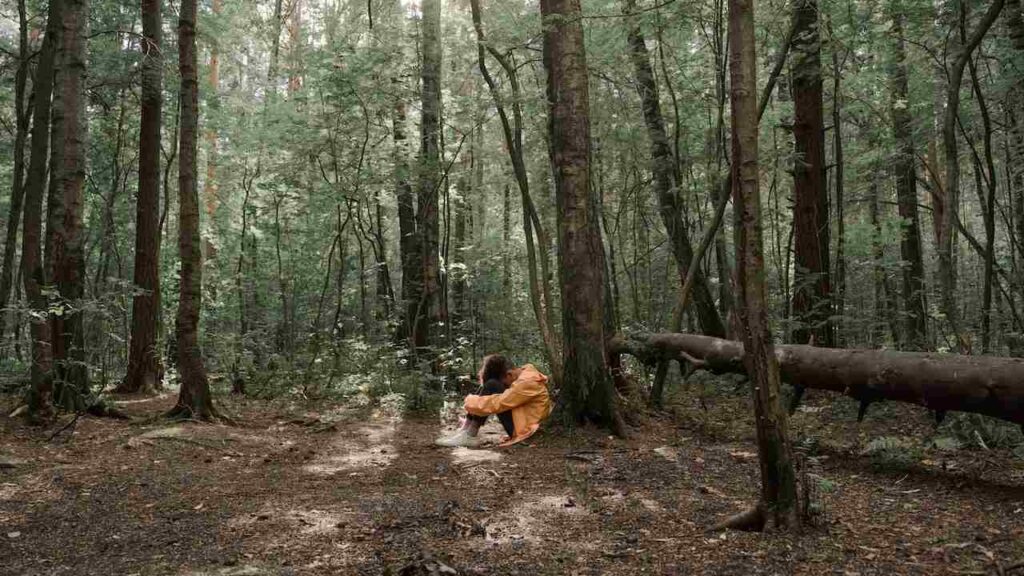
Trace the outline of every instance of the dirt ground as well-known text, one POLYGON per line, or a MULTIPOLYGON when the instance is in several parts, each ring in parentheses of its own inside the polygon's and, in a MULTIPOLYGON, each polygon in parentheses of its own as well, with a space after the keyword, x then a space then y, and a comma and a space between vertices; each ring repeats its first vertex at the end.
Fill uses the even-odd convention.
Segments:
MULTIPOLYGON (((672 414, 647 420, 624 441, 590 430, 543 432, 527 445, 507 449, 441 449, 431 445, 440 428, 439 418, 403 417, 387 411, 222 398, 220 404, 238 419, 235 427, 147 419, 172 405, 173 396, 122 401, 119 406, 139 418, 133 422, 84 418, 60 436, 0 417, 0 575, 215 575, 358 574, 578 575, 649 574, 769 575, 1024 574, 1024 511, 1024 460, 996 451, 927 452, 905 465, 883 466, 861 453, 866 442, 881 435, 929 435, 934 427, 924 410, 890 404, 857 425, 856 410, 830 397, 813 397, 791 423, 798 446, 814 442, 807 470, 814 488, 816 522, 800 535, 705 532, 707 525, 754 502, 759 478, 744 393, 711 399, 705 412, 688 392, 677 399, 672 414)), ((0 398, 0 408, 12 407, 15 400, 0 398)))

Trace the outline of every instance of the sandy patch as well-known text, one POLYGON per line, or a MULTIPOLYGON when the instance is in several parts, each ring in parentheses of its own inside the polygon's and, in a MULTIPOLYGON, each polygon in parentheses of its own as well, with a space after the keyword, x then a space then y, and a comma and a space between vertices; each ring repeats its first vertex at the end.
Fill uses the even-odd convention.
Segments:
POLYGON ((391 420, 386 422, 368 424, 359 429, 353 434, 338 434, 326 450, 312 462, 303 467, 304 471, 315 474, 332 475, 342 473, 356 473, 366 470, 381 469, 393 461, 397 455, 397 451, 392 442, 396 431, 397 421, 391 420))

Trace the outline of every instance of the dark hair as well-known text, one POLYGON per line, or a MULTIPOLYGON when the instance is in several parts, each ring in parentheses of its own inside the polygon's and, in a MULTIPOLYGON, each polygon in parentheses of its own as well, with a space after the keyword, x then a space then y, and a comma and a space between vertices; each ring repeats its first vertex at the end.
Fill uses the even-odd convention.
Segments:
POLYGON ((490 380, 503 380, 505 375, 515 367, 508 358, 500 354, 494 354, 484 357, 481 370, 482 381, 485 383, 490 380))

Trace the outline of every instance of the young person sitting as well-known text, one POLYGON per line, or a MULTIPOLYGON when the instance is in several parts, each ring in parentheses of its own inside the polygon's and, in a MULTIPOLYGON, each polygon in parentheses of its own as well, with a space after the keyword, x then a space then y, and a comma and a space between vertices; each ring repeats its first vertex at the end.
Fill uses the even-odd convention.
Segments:
POLYGON ((504 356, 495 354, 484 358, 478 377, 481 387, 479 394, 466 396, 464 406, 467 413, 459 428, 452 436, 436 439, 436 445, 450 447, 476 445, 479 431, 490 415, 497 415, 508 436, 499 446, 510 446, 531 437, 539 428, 541 422, 551 413, 552 404, 546 384, 549 379, 530 363, 518 368, 504 356))

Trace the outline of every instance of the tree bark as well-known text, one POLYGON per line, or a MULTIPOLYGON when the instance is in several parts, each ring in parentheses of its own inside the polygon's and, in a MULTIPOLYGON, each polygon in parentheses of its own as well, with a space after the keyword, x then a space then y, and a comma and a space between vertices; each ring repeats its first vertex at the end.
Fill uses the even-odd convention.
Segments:
MULTIPOLYGON (((206 143, 206 175, 203 186, 202 197, 206 215, 206 237, 203 245, 205 258, 212 260, 216 257, 216 249, 213 240, 215 236, 215 216, 220 205, 218 178, 217 174, 219 134, 213 123, 208 121, 204 136, 206 143)), ((210 52, 208 70, 208 80, 211 92, 208 98, 208 106, 212 112, 216 113, 220 109, 219 90, 220 66, 220 48, 218 39, 215 35, 211 35, 210 42, 210 52)), ((212 0, 211 7, 214 18, 219 18, 222 12, 222 0, 212 0)))
POLYGON ((51 108, 56 58, 61 36, 64 0, 50 0, 44 40, 36 70, 34 93, 36 101, 32 123, 30 158, 25 187, 21 265, 25 294, 30 307, 31 345, 31 386, 28 405, 28 419, 46 423, 53 418, 53 362, 48 299, 42 289, 49 283, 42 256, 42 233, 44 189, 46 188, 51 108))
POLYGON ((197 148, 199 116, 196 41, 196 0, 181 0, 178 27, 179 69, 181 78, 180 99, 179 171, 179 231, 178 246, 181 263, 179 297, 175 328, 177 364, 181 384, 177 405, 167 414, 172 417, 182 417, 207 420, 218 416, 213 404, 199 341, 199 326, 202 292, 202 266, 199 225, 199 202, 196 178, 197 172, 197 148))
POLYGON ((847 281, 845 247, 846 238, 845 233, 845 171, 843 149, 842 117, 841 113, 842 99, 841 83, 842 77, 842 62, 845 62, 846 54, 840 62, 839 53, 840 49, 830 20, 827 20, 827 27, 830 38, 833 42, 832 57, 832 69, 833 81, 832 104, 833 153, 836 224, 836 257, 835 268, 834 311, 836 318, 833 329, 833 344, 841 346, 843 341, 843 326, 846 316, 845 307, 846 285, 847 281))
MULTIPOLYGON (((550 284, 549 256, 550 242, 531 195, 523 148, 523 128, 522 99, 517 72, 506 56, 486 42, 483 29, 479 0, 471 0, 472 17, 477 38, 478 66, 487 85, 497 110, 514 175, 521 196, 523 228, 527 251, 528 286, 535 317, 543 341, 545 354, 556 384, 561 381, 561 361, 558 341, 554 331, 555 319, 550 284), (492 76, 486 64, 487 51, 499 63, 508 78, 511 88, 512 121, 510 122, 500 88, 492 76)), ((503 287, 507 295, 511 280, 511 274, 508 249, 510 237, 510 213, 511 205, 508 185, 504 193, 503 236, 505 251, 503 287)))
POLYGON ((904 262, 902 269, 902 291, 905 321, 903 343, 905 348, 912 350, 928 350, 925 281, 915 165, 916 154, 910 110, 906 53, 903 28, 904 16, 900 7, 893 7, 892 11, 893 25, 892 31, 895 39, 894 56, 890 71, 892 85, 891 116, 896 148, 894 162, 898 210, 902 223, 900 247, 901 258, 904 262))
POLYGON ((732 123, 732 171, 733 197, 737 232, 736 253, 736 284, 739 294, 737 310, 745 347, 751 352, 743 357, 750 380, 755 411, 757 441, 761 474, 761 498, 756 508, 769 526, 795 527, 799 520, 795 473, 788 441, 786 416, 780 401, 780 378, 768 318, 767 292, 765 283, 759 183, 758 142, 758 113, 753 0, 729 0, 729 38, 732 123))
MULTIPOLYGON (((953 257, 953 239, 958 210, 960 169, 956 135, 957 118, 959 110, 961 84, 964 70, 974 50, 981 42, 1001 11, 1004 0, 994 0, 964 44, 955 41, 950 51, 955 59, 951 68, 947 69, 948 79, 945 114, 943 120, 943 149, 946 159, 945 194, 938 247, 939 263, 939 277, 941 285, 942 309, 960 351, 964 352, 970 349, 968 337, 962 333, 956 301, 956 272, 953 257)), ((959 1, 952 4, 959 5, 959 1)))
POLYGON ((414 346, 419 351, 431 345, 433 328, 443 321, 442 315, 439 252, 440 231, 439 218, 439 191, 441 183, 440 165, 441 105, 441 0, 424 0, 422 4, 421 40, 422 44, 421 81, 421 114, 417 201, 417 230, 420 236, 422 291, 416 304, 416 314, 412 325, 414 346))
MULTIPOLYGON (((649 54, 638 22, 632 14, 635 10, 635 0, 625 0, 625 12, 628 18, 627 36, 637 90, 640 97, 651 150, 651 169, 654 179, 654 189, 659 204, 661 217, 666 228, 677 264, 680 282, 684 284, 689 268, 700 265, 693 259, 693 250, 679 204, 679 192, 675 174, 675 159, 669 144, 660 104, 658 87, 651 64, 649 54)), ((693 281, 693 297, 700 326, 703 333, 714 336, 724 336, 726 331, 703 273, 698 268, 693 281)))
MULTIPOLYGON (((882 350, 828 349, 799 345, 780 345, 775 349, 783 381, 796 385, 844 394, 866 404, 884 400, 900 401, 920 405, 937 412, 956 411, 978 413, 1024 425, 1024 359, 882 350)), ((678 358, 682 352, 703 362, 703 367, 714 372, 746 373, 745 348, 742 343, 695 335, 666 333, 630 338, 616 338, 609 346, 610 353, 629 353, 649 363, 661 358, 678 358)))
MULTIPOLYGON (((994 164, 992 138, 993 130, 988 106, 981 86, 977 67, 972 57, 968 62, 972 87, 982 120, 984 165, 984 179, 980 159, 974 152, 976 182, 976 187, 982 212, 985 235, 985 248, 983 260, 983 289, 981 317, 982 354, 990 353, 992 337, 991 329, 995 252, 995 226, 996 212, 995 201, 997 193, 997 172, 994 164)), ((962 23, 960 30, 962 40, 965 40, 966 31, 962 23)))
POLYGON ((794 32, 791 67, 794 108, 794 140, 795 144, 793 228, 794 234, 794 270, 793 319, 797 323, 793 333, 793 342, 829 346, 834 345, 834 333, 831 320, 831 296, 828 192, 825 183, 824 133, 818 7, 817 0, 797 0, 793 7, 794 32))
MULTIPOLYGON (((16 249, 24 199, 25 171, 25 150, 30 126, 31 112, 26 100, 30 60, 28 34, 28 22, 25 0, 18 0, 19 38, 18 66, 15 76, 15 118, 16 124, 13 155, 12 186, 2 264, 0 271, 0 343, 6 335, 6 324, 9 314, 6 310, 13 284, 16 249)), ((5 348, 0 348, 0 357, 6 356, 7 352, 5 348)))
POLYGON ((83 243, 84 188, 86 175, 87 134, 86 107, 86 32, 88 21, 88 2, 84 0, 66 0, 62 14, 60 92, 61 120, 52 131, 51 141, 59 142, 60 154, 51 154, 51 178, 47 229, 46 264, 51 280, 56 286, 61 313, 51 315, 51 333, 55 375, 55 398, 65 409, 84 410, 89 387, 89 377, 85 353, 85 339, 82 312, 85 267, 83 243))
POLYGON ((405 307, 400 332, 400 338, 411 338, 422 284, 422 269, 420 265, 420 245, 415 208, 415 199, 410 180, 406 126, 406 106, 400 95, 394 105, 393 116, 394 173, 398 212, 400 260, 402 272, 401 297, 405 307))
POLYGON ((563 382, 559 408, 567 419, 596 421, 619 433, 624 433, 616 407, 604 346, 604 257, 596 198, 590 184, 590 136, 588 78, 579 0, 541 0, 540 7, 544 28, 543 59, 547 77, 551 160, 555 178, 561 279, 563 342, 563 382))
POLYGON ((142 91, 140 100, 139 171, 136 211, 135 255, 133 283, 137 291, 133 299, 129 360, 127 374, 119 389, 124 392, 151 392, 162 388, 163 367, 157 339, 157 319, 161 296, 159 268, 160 258, 160 204, 162 99, 162 15, 161 0, 141 0, 143 34, 141 42, 142 56, 142 91))

